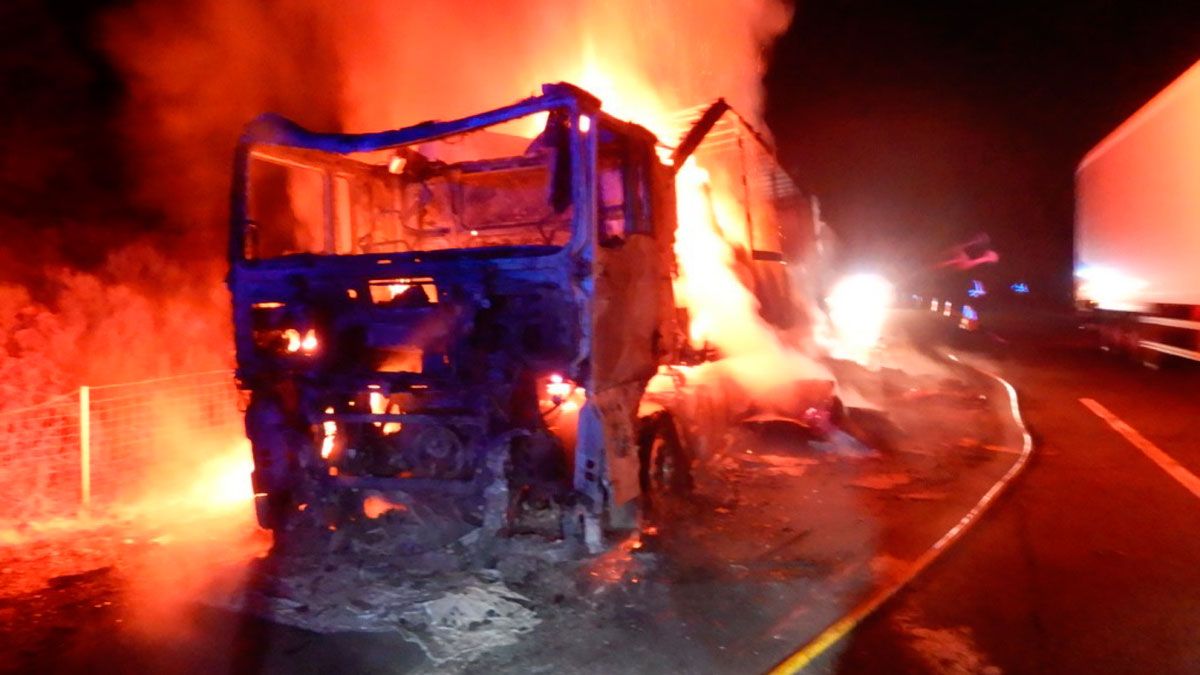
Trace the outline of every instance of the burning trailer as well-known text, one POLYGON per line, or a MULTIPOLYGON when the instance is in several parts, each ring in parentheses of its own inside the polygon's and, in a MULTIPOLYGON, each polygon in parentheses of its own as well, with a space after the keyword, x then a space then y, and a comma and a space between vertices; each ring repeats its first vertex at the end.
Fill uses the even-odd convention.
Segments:
POLYGON ((803 277, 815 257, 820 224, 809 201, 779 169, 764 141, 722 101, 704 110, 674 148, 662 145, 651 131, 603 112, 599 99, 569 84, 552 84, 535 97, 467 118, 366 134, 316 134, 278 116, 264 115, 246 127, 235 157, 229 255, 239 385, 248 395, 245 427, 253 449, 257 516, 262 527, 279 530, 298 512, 327 521, 372 517, 421 494, 454 499, 487 536, 508 533, 526 513, 550 507, 561 515, 562 534, 599 546, 603 530, 635 527, 640 510, 662 493, 687 491, 692 464, 719 448, 726 424, 754 411, 754 378, 770 377, 778 410, 816 427, 827 422, 836 405, 832 382, 820 369, 775 357, 799 354, 812 335, 813 280, 803 277), (756 334, 740 355, 718 336, 731 330, 756 334), (730 357, 746 359, 748 365, 722 370, 730 357))

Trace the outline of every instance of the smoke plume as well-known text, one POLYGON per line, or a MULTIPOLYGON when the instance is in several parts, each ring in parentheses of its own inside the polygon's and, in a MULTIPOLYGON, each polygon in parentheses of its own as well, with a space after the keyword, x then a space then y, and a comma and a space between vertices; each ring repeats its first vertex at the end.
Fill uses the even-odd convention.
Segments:
POLYGON ((725 97, 746 114, 756 117, 761 106, 761 79, 769 46, 790 22, 791 8, 779 0, 699 1, 584 0, 577 2, 514 1, 499 3, 444 1, 327 3, 316 0, 280 0, 262 3, 204 0, 183 4, 143 2, 108 18, 104 41, 130 88, 125 129, 140 166, 141 199, 204 233, 209 245, 223 238, 229 162, 240 125, 264 111, 274 111, 321 130, 368 131, 466 115, 536 92, 541 82, 570 81, 594 91, 616 115, 652 123, 664 113, 725 97))

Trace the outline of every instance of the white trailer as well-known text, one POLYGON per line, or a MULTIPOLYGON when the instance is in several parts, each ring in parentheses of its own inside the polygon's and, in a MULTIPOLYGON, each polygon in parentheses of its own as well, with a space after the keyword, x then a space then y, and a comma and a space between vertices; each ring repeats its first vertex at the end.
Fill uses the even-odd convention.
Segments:
POLYGON ((1152 365, 1163 354, 1200 361, 1200 60, 1109 135, 1083 158, 1076 172, 1076 203, 1075 268, 1077 305, 1092 316, 1099 329, 1102 348, 1129 353, 1152 365))

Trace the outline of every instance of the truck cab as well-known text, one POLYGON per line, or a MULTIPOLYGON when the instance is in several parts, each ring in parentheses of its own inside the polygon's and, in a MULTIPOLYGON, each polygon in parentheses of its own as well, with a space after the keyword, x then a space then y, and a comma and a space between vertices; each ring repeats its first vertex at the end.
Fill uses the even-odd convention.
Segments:
POLYGON ((598 99, 572 85, 545 85, 541 95, 468 118, 367 134, 317 134, 275 115, 262 116, 246 126, 235 155, 229 255, 238 380, 248 397, 245 426, 255 455, 253 481, 260 525, 280 528, 297 509, 324 508, 354 514, 365 494, 458 494, 488 528, 502 530, 517 498, 535 482, 545 498, 570 501, 587 513, 617 512, 638 498, 646 479, 639 451, 639 401, 660 366, 675 362, 681 340, 672 293, 674 202, 670 170, 657 158, 653 133, 602 113, 598 99))

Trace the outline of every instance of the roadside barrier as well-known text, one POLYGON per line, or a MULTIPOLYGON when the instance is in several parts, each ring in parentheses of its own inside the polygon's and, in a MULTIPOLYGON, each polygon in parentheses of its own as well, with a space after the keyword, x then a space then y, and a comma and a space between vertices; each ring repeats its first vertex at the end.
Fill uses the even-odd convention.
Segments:
POLYGON ((237 391, 231 371, 219 370, 79 389, 34 406, 0 412, 0 522, 26 522, 101 512, 129 502, 158 487, 150 483, 170 471, 184 472, 216 443, 228 444, 244 435, 237 391))

